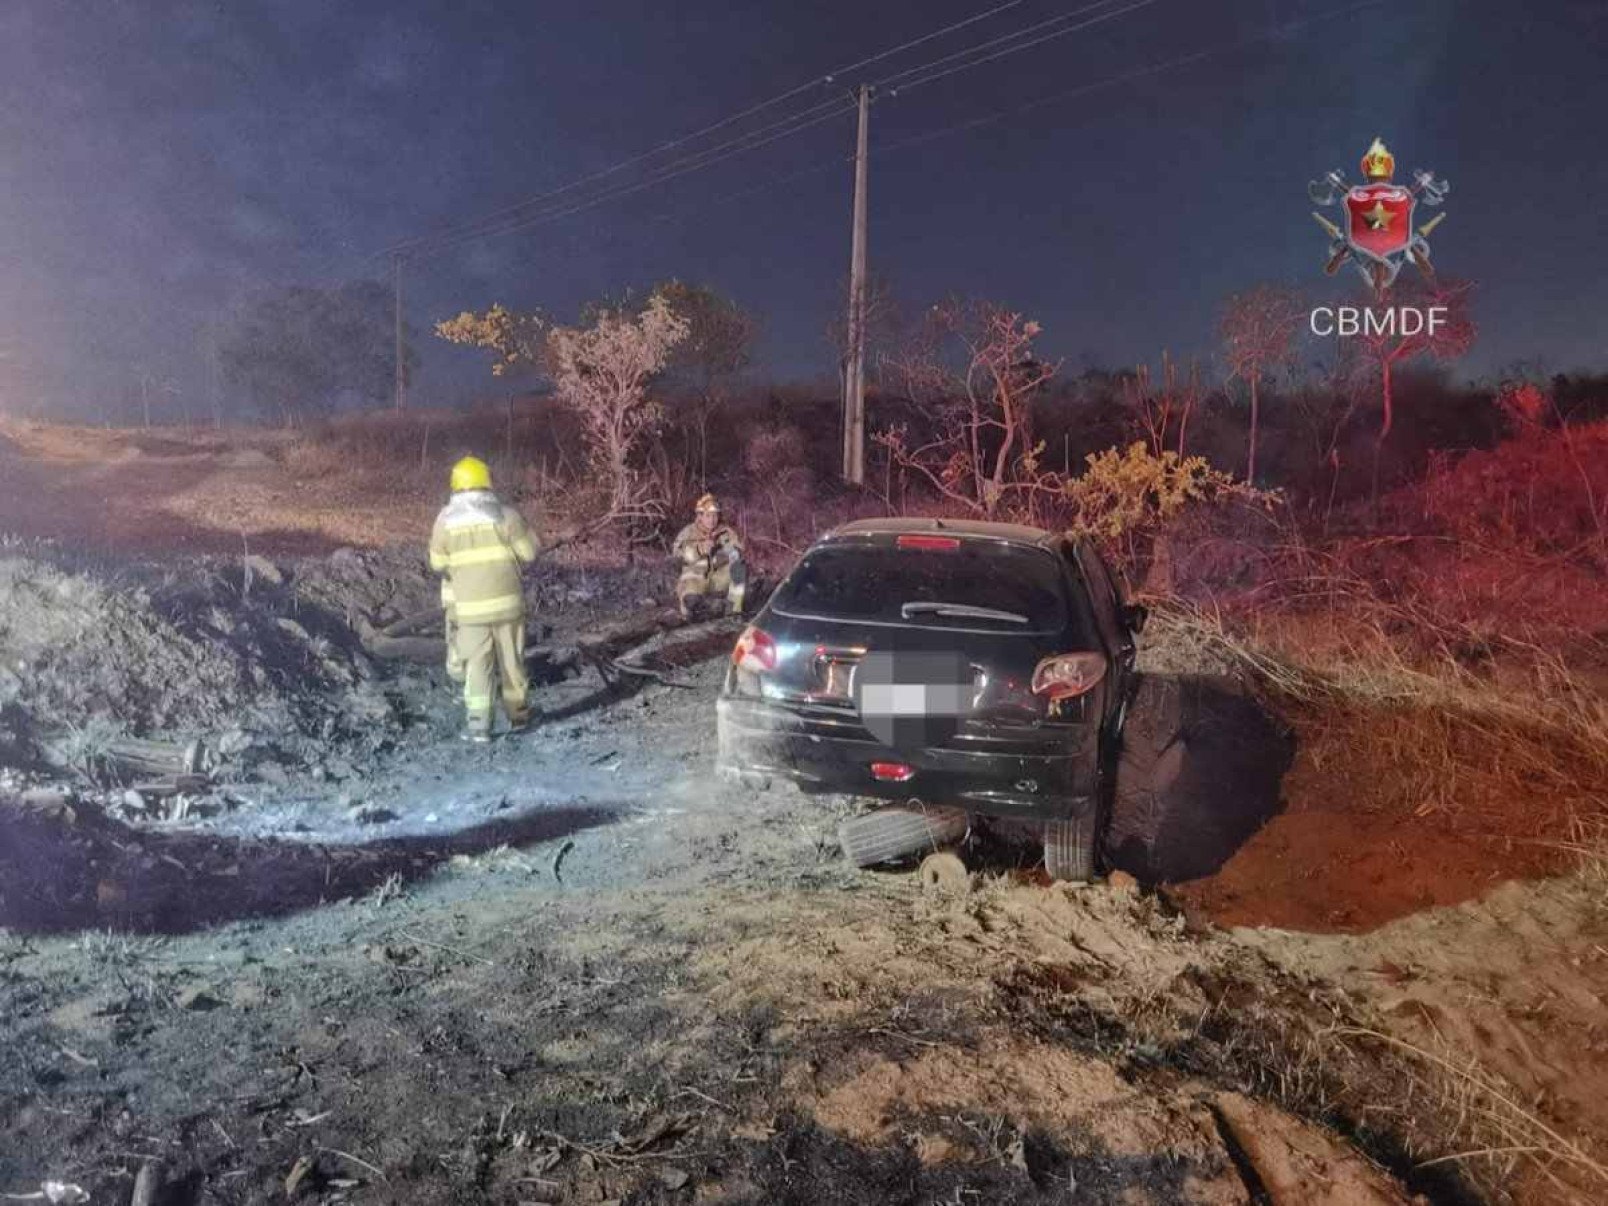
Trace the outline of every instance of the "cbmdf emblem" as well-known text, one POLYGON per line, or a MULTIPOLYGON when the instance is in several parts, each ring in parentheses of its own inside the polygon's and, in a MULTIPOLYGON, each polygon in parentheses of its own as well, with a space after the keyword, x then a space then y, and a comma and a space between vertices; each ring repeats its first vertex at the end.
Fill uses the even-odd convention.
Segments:
POLYGON ((1428 236, 1446 215, 1442 212, 1415 228, 1420 208, 1439 207, 1451 189, 1448 182, 1425 170, 1416 171, 1411 186, 1394 183, 1395 159, 1381 139, 1377 137, 1361 159, 1362 183, 1351 185, 1339 170, 1330 171, 1322 180, 1309 183, 1309 196, 1319 206, 1338 206, 1341 211, 1339 223, 1314 212, 1314 217, 1330 237, 1330 255, 1324 271, 1331 275, 1349 260, 1380 298, 1388 291, 1408 258, 1427 279, 1433 280, 1428 236))

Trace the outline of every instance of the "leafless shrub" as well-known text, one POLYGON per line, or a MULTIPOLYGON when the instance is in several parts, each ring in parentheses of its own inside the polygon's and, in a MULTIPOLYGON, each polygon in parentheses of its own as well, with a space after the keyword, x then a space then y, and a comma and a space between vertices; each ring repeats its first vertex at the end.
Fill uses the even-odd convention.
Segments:
POLYGON ((1437 278, 1434 283, 1420 283, 1397 291, 1406 295, 1404 300, 1427 310, 1438 307, 1444 309, 1444 323, 1409 334, 1366 332, 1355 342, 1364 349, 1366 363, 1377 375, 1381 405, 1380 425, 1375 437, 1372 474, 1372 496, 1377 502, 1381 453, 1394 425, 1394 375, 1398 367, 1418 357, 1427 356, 1442 360, 1454 359, 1466 353, 1477 336, 1470 308, 1472 284, 1437 278))
POLYGON ((1037 359, 1031 345, 1040 332, 1039 324, 1008 308, 985 303, 950 303, 935 307, 921 336, 896 362, 907 395, 924 418, 922 433, 913 434, 908 424, 891 427, 874 437, 900 469, 921 479, 947 503, 981 519, 1023 512, 1034 493, 1057 489, 1060 481, 1046 482, 1038 466, 1030 428, 1031 401, 1055 373, 1057 366, 1037 359))
POLYGON ((1180 457, 1185 457, 1190 420, 1203 398, 1205 392, 1197 365, 1191 364, 1188 373, 1180 379, 1177 363, 1163 350, 1161 382, 1153 383, 1148 365, 1140 365, 1133 374, 1121 380, 1121 399, 1142 431, 1153 455, 1160 457, 1171 448, 1180 457))

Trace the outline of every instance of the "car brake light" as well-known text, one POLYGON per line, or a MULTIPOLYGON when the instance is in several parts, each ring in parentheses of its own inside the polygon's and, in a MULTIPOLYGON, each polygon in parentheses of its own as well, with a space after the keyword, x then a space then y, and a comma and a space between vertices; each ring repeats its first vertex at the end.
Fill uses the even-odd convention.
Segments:
POLYGON ((778 648, 774 638, 759 628, 750 625, 741 634, 733 650, 732 661, 738 669, 754 673, 775 670, 778 659, 778 648))
POLYGON ((913 768, 907 764, 894 762, 879 762, 871 763, 870 768, 873 778, 885 782, 905 782, 912 778, 915 772, 913 768))
POLYGON ((946 536, 914 534, 907 534, 898 536, 896 543, 898 548, 931 551, 955 551, 960 548, 959 538, 946 536))
POLYGON ((1032 694, 1044 696, 1052 702, 1083 695, 1103 680, 1107 667, 1106 659, 1099 653, 1081 652, 1050 657, 1041 661, 1035 669, 1031 683, 1032 694))

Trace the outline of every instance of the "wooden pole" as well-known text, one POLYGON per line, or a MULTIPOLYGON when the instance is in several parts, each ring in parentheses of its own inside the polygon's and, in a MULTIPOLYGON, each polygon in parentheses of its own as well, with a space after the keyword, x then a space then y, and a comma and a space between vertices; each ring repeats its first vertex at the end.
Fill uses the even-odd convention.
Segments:
POLYGON ((851 273, 848 324, 849 347, 845 381, 843 472, 844 480, 856 486, 864 482, 864 443, 865 435, 864 386, 867 232, 867 168, 869 87, 862 84, 859 90, 859 100, 851 259, 851 273))
POLYGON ((403 354, 402 281, 401 272, 402 258, 399 253, 393 256, 394 313, 394 351, 395 373, 394 408, 399 413, 405 408, 405 370, 403 354))

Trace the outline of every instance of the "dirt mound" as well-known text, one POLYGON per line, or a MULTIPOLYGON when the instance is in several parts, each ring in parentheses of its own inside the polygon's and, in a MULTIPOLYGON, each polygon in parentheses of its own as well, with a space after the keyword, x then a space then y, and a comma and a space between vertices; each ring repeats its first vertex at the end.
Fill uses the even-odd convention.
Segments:
POLYGON ((86 771, 107 747, 130 737, 182 741, 234 731, 274 740, 339 738, 389 719, 392 711, 350 629, 336 616, 303 600, 291 589, 285 570, 257 557, 229 564, 195 561, 165 572, 129 570, 115 576, 41 555, 10 554, 0 560, 0 757, 14 764, 44 762, 86 771))
MULTIPOLYGON (((1097 1200, 1117 1200, 1125 1186, 1144 1185, 1155 1200, 1242 1200, 1242 1190, 1211 1109, 1220 1091, 1250 1091, 1279 1108, 1331 1126, 1353 1109, 1364 1117, 1383 1080, 1378 1057, 1323 1036, 1343 1005, 1317 985, 1294 982, 1273 965, 1220 937, 1197 937, 1153 898, 1096 887, 1027 887, 996 880, 957 900, 918 899, 903 906, 880 894, 835 917, 801 915, 780 941, 774 933, 704 956, 698 963, 722 1008, 776 1017, 794 1047, 812 1053, 784 1079, 822 1126, 865 1143, 912 1143, 929 1160, 968 1163, 1020 1160, 1022 1145, 1040 1145, 1036 1162, 1097 1191, 1097 1200)), ((1430 1142, 1434 1123, 1412 1135, 1362 1127, 1356 1135, 1378 1157, 1394 1143, 1430 1142)))
POLYGON ((196 624, 187 632, 161 611, 148 590, 120 590, 106 582, 22 557, 0 559, 0 648, 5 660, 10 699, 35 715, 78 725, 95 718, 114 720, 137 732, 213 725, 237 707, 249 684, 249 671, 240 659, 228 657, 226 641, 202 639, 203 625, 216 617, 195 616, 196 624))
MULTIPOLYGON (((1514 885, 1499 905, 1425 914, 1374 936, 1340 937, 1193 930, 1161 901, 1128 890, 1060 885, 1037 889, 998 879, 960 898, 901 897, 891 884, 837 910, 801 907, 782 924, 701 955, 694 966, 721 1011, 763 1018, 800 1056, 783 1080, 820 1126, 867 1144, 908 1144, 926 1160, 1011 1163, 1034 1138, 1086 1187, 1115 1174, 1158 1189, 1160 1170, 1123 1162, 1170 1151, 1175 1182, 1157 1200, 1206 1200, 1223 1167, 1214 1156, 1261 1136, 1261 1150, 1233 1154, 1253 1164, 1276 1201, 1322 1200, 1291 1187, 1333 1159, 1338 1135, 1433 1200, 1587 1201, 1581 1187, 1607 1176, 1587 1155, 1603 1124, 1591 1035, 1601 1015, 1601 929, 1557 890, 1514 885), (1579 1023, 1560 1028, 1554 1017, 1575 997, 1591 1004, 1579 1023)), ((739 934, 763 929, 764 905, 735 902, 723 916, 739 934)))
POLYGON ((814 1109, 815 1121, 829 1130, 865 1145, 910 1144, 923 1164, 977 1165, 996 1161, 1021 1169, 1040 1191, 1078 1189, 1100 1201, 1144 1187, 1157 1200, 1229 1203, 1243 1201, 1243 1186, 1226 1156, 1211 1114, 1201 1103, 1160 1100, 1144 1087, 1128 1083, 1113 1066, 1052 1043, 993 1037, 964 1052, 938 1046, 893 1055, 861 1051, 835 1074, 848 1076, 826 1090, 814 1109))
MULTIPOLYGON (((1465 1091, 1477 1090, 1480 1082, 1511 1084, 1510 1102, 1543 1110, 1556 1129, 1586 1150, 1601 1150, 1601 1137, 1608 1136, 1608 1057, 1600 1038, 1608 1029, 1608 924, 1600 876, 1533 884, 1506 884, 1478 901, 1407 917, 1366 935, 1307 935, 1268 930, 1240 930, 1234 937, 1305 976, 1344 983, 1388 1020, 1393 1034, 1466 1070, 1465 1091), (1464 1062, 1468 1053, 1478 1053, 1478 1064, 1464 1062)), ((1534 1132, 1522 1110, 1506 1108, 1508 1126, 1534 1132)), ((1608 1171, 1602 1171, 1596 1185, 1608 1189, 1608 1171)))

